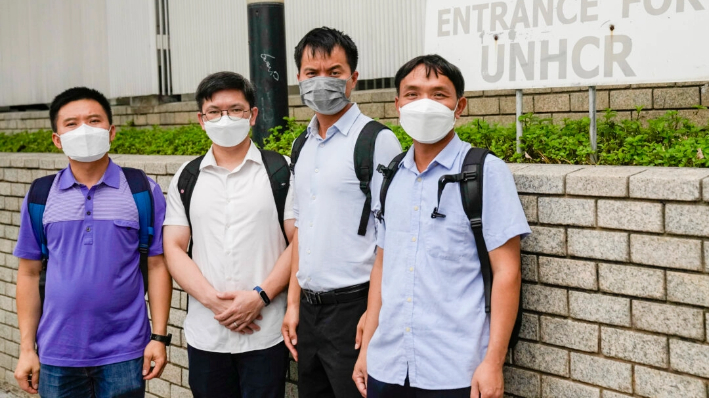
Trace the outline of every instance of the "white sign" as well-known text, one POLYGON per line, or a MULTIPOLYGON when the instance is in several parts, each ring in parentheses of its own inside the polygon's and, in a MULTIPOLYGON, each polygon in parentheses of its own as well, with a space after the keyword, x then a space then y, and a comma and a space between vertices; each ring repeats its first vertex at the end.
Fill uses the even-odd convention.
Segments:
POLYGON ((425 52, 429 54, 437 53, 460 68, 464 74, 467 90, 484 90, 672 82, 709 80, 709 0, 427 0, 425 52))

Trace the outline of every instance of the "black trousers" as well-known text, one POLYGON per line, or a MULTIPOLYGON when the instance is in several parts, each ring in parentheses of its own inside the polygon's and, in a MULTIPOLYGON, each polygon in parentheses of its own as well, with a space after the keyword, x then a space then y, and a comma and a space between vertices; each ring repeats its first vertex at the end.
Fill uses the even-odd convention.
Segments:
POLYGON ((361 398, 352 377, 354 366, 358 357, 359 351, 354 349, 357 325, 367 306, 367 296, 352 302, 326 305, 311 305, 301 299, 299 325, 297 333, 298 339, 298 389, 300 398, 361 398))
POLYGON ((390 384, 382 382, 368 376, 367 389, 367 397, 370 398, 469 398, 471 394, 471 387, 449 390, 427 390, 416 388, 410 386, 408 376, 405 380, 405 385, 401 386, 397 384, 390 384))
POLYGON ((285 379, 288 362, 288 352, 283 342, 269 348, 237 354, 219 353, 204 351, 188 346, 189 380, 190 387, 195 398, 283 398, 285 393, 285 379))

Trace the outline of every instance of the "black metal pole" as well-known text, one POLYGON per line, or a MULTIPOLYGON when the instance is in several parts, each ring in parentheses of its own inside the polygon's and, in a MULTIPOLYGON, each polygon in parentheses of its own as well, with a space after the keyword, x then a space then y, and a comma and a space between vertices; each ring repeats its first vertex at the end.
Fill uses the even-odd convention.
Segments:
POLYGON ((253 138, 260 146, 269 134, 269 129, 279 125, 285 127, 284 117, 288 116, 288 95, 286 62, 284 0, 247 0, 250 67, 250 79, 256 89, 256 105, 259 109, 259 114, 257 122, 253 129, 253 138))

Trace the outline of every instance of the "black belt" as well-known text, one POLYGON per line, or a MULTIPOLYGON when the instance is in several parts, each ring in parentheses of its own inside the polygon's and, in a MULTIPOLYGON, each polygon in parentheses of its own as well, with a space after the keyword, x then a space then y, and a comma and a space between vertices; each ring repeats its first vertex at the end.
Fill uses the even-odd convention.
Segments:
POLYGON ((361 284, 347 287, 325 292, 316 292, 306 289, 301 289, 301 296, 308 304, 315 305, 326 305, 351 302, 367 296, 369 288, 369 282, 361 284))

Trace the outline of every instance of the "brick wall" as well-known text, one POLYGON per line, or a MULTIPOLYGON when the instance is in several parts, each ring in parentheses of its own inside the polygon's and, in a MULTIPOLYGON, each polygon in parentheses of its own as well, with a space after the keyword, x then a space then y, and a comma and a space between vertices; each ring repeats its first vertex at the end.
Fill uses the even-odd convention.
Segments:
MULTIPOLYGON (((610 108, 618 112, 619 118, 637 117, 637 107, 643 106, 642 118, 655 117, 669 110, 679 110, 681 115, 703 125, 709 121, 709 110, 697 110, 696 105, 709 106, 709 82, 691 82, 648 85, 631 85, 599 86, 597 90, 597 109, 601 111, 610 108)), ((570 88, 524 90, 523 113, 531 112, 560 121, 566 118, 581 118, 588 115, 588 87, 572 87, 570 88)), ((141 127, 156 125, 173 126, 197 123, 196 114, 198 108, 195 101, 177 102, 158 105, 145 101, 138 106, 120 105, 113 106, 114 122, 118 127, 130 124, 141 127)), ((464 93, 469 101, 468 109, 464 112, 459 124, 478 118, 489 122, 506 124, 515 122, 515 90, 498 90, 494 91, 471 91, 464 93)), ((396 125, 398 116, 394 104, 395 91, 391 89, 354 91, 350 100, 358 103, 362 111, 369 116, 396 125)), ((0 132, 14 132, 28 130, 49 129, 48 111, 0 113, 0 132)), ((314 113, 302 104, 299 95, 289 96, 289 115, 300 122, 308 122, 314 113)))
MULTIPOLYGON (((696 169, 510 164, 533 235, 523 242, 524 316, 522 339, 509 358, 505 373, 507 395, 517 397, 657 397, 706 398, 709 381, 709 201, 709 169, 696 169)), ((0 378, 14 384, 12 373, 18 357, 19 339, 14 296, 18 260, 11 255, 18 232, 20 203, 32 180, 67 166, 65 157, 58 154, 2 154, 0 160, 0 378)), ((168 353, 170 362, 161 379, 148 382, 148 397, 189 397, 186 343, 180 329, 186 313, 186 295, 175 286, 168 329, 175 337, 168 353)), ((188 157, 116 155, 112 158, 120 165, 142 168, 165 188, 176 170, 188 157)), ((289 382, 287 397, 296 396, 295 384, 289 382)))

